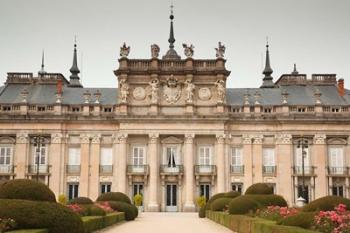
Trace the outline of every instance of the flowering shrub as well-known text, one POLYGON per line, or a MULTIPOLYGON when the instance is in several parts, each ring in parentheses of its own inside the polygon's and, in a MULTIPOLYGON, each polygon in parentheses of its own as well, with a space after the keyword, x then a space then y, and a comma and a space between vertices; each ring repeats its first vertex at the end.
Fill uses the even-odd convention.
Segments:
POLYGON ((343 204, 339 204, 334 210, 330 211, 321 211, 314 217, 315 227, 318 231, 326 233, 350 233, 350 211, 346 211, 346 206, 343 204))
POLYGON ((85 213, 86 210, 82 207, 77 204, 71 204, 66 206, 69 208, 74 212, 82 216, 86 214, 85 213))
POLYGON ((275 221, 278 221, 289 216, 296 215, 299 211, 298 209, 294 208, 283 207, 277 206, 268 206, 267 208, 263 209, 259 209, 256 211, 256 215, 259 217, 275 221))
POLYGON ((0 218, 0 231, 1 233, 6 231, 14 229, 16 227, 16 223, 15 220, 14 220, 10 218, 4 219, 0 218))
POLYGON ((109 202, 98 202, 100 203, 95 203, 95 207, 96 206, 102 209, 107 213, 110 213, 114 211, 109 204, 109 202))

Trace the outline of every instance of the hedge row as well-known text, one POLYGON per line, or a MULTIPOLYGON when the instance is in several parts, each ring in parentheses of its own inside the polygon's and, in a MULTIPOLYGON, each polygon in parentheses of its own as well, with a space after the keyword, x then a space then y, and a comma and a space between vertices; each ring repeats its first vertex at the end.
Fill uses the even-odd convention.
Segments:
POLYGON ((116 223, 121 222, 125 220, 125 216, 124 213, 110 213, 112 214, 108 214, 105 216, 90 216, 82 217, 82 219, 85 230, 86 233, 93 232, 100 229, 107 227, 116 223))
POLYGON ((272 233, 270 232, 277 233, 317 233, 314 231, 307 230, 297 227, 277 225, 274 221, 265 220, 263 219, 250 217, 242 215, 230 215, 226 213, 222 212, 207 211, 206 214, 207 217, 215 222, 220 224, 230 229, 235 232, 244 233, 272 233))
POLYGON ((50 232, 46 229, 25 229, 27 230, 22 230, 8 231, 5 233, 46 233, 50 232))

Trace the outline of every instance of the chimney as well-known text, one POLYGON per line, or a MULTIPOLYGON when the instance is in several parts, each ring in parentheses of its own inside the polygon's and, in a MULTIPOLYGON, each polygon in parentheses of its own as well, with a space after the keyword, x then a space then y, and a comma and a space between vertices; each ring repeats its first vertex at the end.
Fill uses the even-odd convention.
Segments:
POLYGON ((345 94, 344 83, 344 79, 339 79, 338 82, 338 92, 340 96, 344 96, 345 94))
POLYGON ((56 94, 62 94, 62 79, 58 79, 57 81, 56 90, 56 94))

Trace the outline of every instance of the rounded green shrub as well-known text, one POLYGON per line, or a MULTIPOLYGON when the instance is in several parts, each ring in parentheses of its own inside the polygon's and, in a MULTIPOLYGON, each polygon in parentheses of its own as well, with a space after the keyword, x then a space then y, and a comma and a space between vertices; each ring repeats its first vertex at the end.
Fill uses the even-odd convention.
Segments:
POLYGON ((223 211, 227 209, 228 209, 229 204, 233 198, 229 198, 225 197, 223 198, 219 198, 212 202, 211 205, 210 209, 213 211, 223 211))
POLYGON ((229 198, 235 198, 241 195, 242 194, 236 191, 229 191, 231 192, 224 193, 224 197, 229 198))
POLYGON ((211 206, 211 203, 215 201, 216 199, 225 197, 225 193, 218 193, 214 195, 208 200, 207 205, 206 205, 208 210, 210 210, 211 206))
POLYGON ((82 220, 78 215, 68 208, 58 203, 46 202, 42 202, 25 200, 5 199, 0 199, 0 218, 9 218, 14 219, 17 224, 17 228, 24 229, 47 228, 50 233, 61 233, 65 232, 74 233, 83 233, 85 232, 82 220))
POLYGON ((16 179, 7 181, 0 186, 0 199, 20 199, 27 200, 40 201, 57 202, 54 194, 46 185, 36 181, 27 179, 16 179))
POLYGON ((258 202, 261 207, 274 206, 286 207, 288 205, 286 201, 282 196, 278 195, 243 195, 247 198, 249 198, 257 202, 258 202))
POLYGON ((205 217, 206 213, 207 204, 206 204, 199 209, 199 213, 197 214, 199 214, 199 218, 205 218, 206 216, 205 217))
POLYGON ((344 204, 349 211, 350 209, 350 201, 349 199, 337 196, 324 196, 326 197, 319 198, 309 203, 303 207, 302 211, 306 212, 321 211, 327 211, 334 210, 334 206, 335 207, 340 204, 344 204))
POLYGON ((130 220, 134 220, 136 217, 135 208, 134 210, 133 205, 124 202, 116 201, 109 201, 109 203, 110 207, 114 210, 116 210, 120 212, 124 212, 125 214, 125 220, 130 221, 130 220))
POLYGON ((119 192, 110 192, 102 194, 97 198, 96 202, 97 201, 113 201, 124 202, 130 204, 131 204, 131 200, 130 199, 126 194, 119 192))
POLYGON ((273 194, 273 188, 269 186, 265 183, 256 183, 247 188, 245 194, 263 194, 267 195, 269 194, 273 194))
POLYGON ((239 214, 245 214, 251 212, 255 212, 259 207, 260 206, 258 202, 253 199, 246 196, 240 196, 231 200, 229 204, 229 214, 234 214, 232 215, 239 214))
POLYGON ((138 216, 138 209, 135 205, 131 204, 132 208, 133 212, 134 210, 135 218, 139 217, 138 216))
POLYGON ((289 216, 278 221, 278 224, 281 225, 291 226, 295 226, 307 229, 311 228, 312 225, 314 221, 315 212, 299 212, 299 213, 295 215, 289 216))
POLYGON ((105 216, 106 214, 106 212, 101 208, 97 206, 93 205, 84 205, 84 207, 85 207, 87 211, 87 215, 90 216, 105 216))
POLYGON ((75 197, 77 198, 72 199, 67 203, 72 204, 84 204, 82 205, 89 204, 93 204, 93 202, 90 198, 86 197, 75 197))

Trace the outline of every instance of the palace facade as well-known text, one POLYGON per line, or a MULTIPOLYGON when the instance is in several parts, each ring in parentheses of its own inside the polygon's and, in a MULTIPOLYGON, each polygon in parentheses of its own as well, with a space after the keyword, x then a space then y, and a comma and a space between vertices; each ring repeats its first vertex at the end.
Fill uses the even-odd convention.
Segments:
POLYGON ((264 77, 260 88, 226 88, 226 81, 230 74, 225 65, 224 53, 226 48, 220 42, 216 52, 216 59, 193 59, 193 46, 183 45, 186 58, 181 58, 174 49, 173 16, 171 16, 171 26, 168 52, 159 59, 159 46, 151 45, 151 59, 128 59, 130 48, 125 45, 121 48, 118 70, 114 70, 118 80, 118 88, 84 88, 80 83, 75 44, 71 75, 68 81, 62 74, 44 72, 44 63, 37 76, 30 73, 8 73, 5 85, 0 88, 0 180, 19 178, 38 179, 46 184, 58 195, 63 194, 70 198, 84 196, 96 199, 99 194, 111 191, 121 191, 132 197, 139 192, 143 195, 143 206, 146 211, 194 211, 196 198, 203 195, 208 198, 215 193, 233 190, 242 192, 253 183, 264 182, 272 186, 276 194, 283 195, 290 204, 295 204, 297 197, 304 196, 309 201, 325 195, 335 195, 350 197, 349 183, 350 129, 350 91, 344 88, 344 79, 337 80, 335 74, 314 74, 309 77, 294 70, 291 74, 284 74, 277 81, 273 82, 269 51, 267 46, 264 77))

